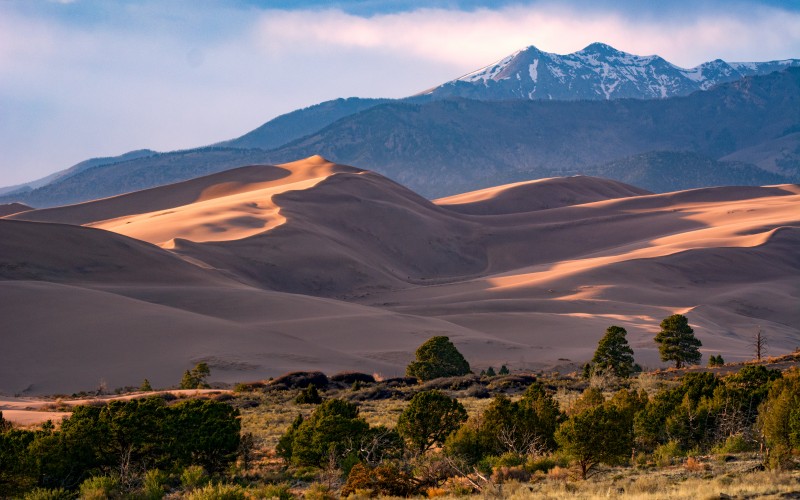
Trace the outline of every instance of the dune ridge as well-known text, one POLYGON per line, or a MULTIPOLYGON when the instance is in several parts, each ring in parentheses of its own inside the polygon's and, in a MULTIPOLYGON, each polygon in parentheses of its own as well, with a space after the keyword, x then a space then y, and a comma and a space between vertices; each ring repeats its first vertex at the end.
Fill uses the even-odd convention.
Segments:
POLYGON ((601 178, 575 177, 518 183, 432 202, 378 174, 314 157, 283 165, 246 167, 183 183, 73 206, 25 212, 0 220, 0 287, 4 298, 0 310, 10 349, 0 354, 0 392, 39 392, 84 389, 97 383, 98 373, 114 386, 137 384, 145 377, 159 385, 177 382, 181 372, 200 360, 208 360, 217 380, 242 381, 304 368, 328 371, 355 369, 400 375, 419 343, 434 335, 449 335, 476 368, 504 363, 512 367, 577 369, 590 355, 607 325, 625 326, 639 362, 647 366, 660 365, 652 338, 662 317, 678 312, 687 314, 704 346, 702 352, 736 360, 749 356, 749 336, 758 326, 768 333, 773 351, 790 351, 800 343, 800 211, 800 186, 724 187, 655 194, 601 178))

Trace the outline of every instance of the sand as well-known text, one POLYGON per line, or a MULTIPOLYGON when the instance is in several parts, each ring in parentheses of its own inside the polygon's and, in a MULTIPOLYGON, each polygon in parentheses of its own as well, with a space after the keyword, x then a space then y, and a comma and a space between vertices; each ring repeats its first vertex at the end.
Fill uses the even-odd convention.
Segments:
POLYGON ((158 387, 178 383, 182 372, 202 360, 212 365, 212 379, 227 382, 255 380, 297 369, 355 370, 400 376, 418 344, 433 335, 449 335, 476 369, 503 364, 524 369, 576 368, 590 356, 607 325, 625 326, 639 363, 652 367, 661 366, 653 339, 661 319, 673 313, 685 313, 703 343, 703 355, 722 354, 727 361, 751 357, 750 337, 758 326, 768 335, 772 354, 791 351, 800 344, 800 186, 710 188, 655 195, 621 183, 590 177, 556 178, 499 187, 431 202, 379 175, 314 157, 285 165, 246 167, 183 183, 67 207, 21 213, 0 221, 0 315, 6 348, 0 354, 0 393, 39 394, 92 390, 102 381, 110 387, 140 384, 145 377, 158 387))

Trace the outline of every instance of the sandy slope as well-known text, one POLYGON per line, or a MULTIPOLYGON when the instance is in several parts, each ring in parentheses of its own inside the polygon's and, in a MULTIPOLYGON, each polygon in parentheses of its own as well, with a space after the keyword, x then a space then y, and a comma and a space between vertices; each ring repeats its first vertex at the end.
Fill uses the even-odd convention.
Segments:
POLYGON ((768 334, 773 353, 791 350, 800 343, 800 209, 800 186, 711 188, 656 195, 603 179, 577 177, 509 185, 431 203, 383 176, 313 158, 275 167, 249 167, 170 186, 69 207, 28 212, 11 218, 88 224, 105 230, 0 220, 0 250, 1 320, 10 349, 0 352, 0 392, 93 389, 103 377, 110 386, 137 385, 146 376, 158 386, 176 382, 183 370, 200 360, 210 361, 216 380, 246 380, 303 368, 401 373, 416 346, 432 334, 450 335, 478 369, 489 364, 531 368, 576 364, 588 358, 606 327, 614 323, 627 328, 639 362, 652 366, 659 364, 652 339, 661 318, 676 312, 686 313, 704 344, 704 352, 738 360, 749 355, 748 337, 759 324, 768 334), (136 241, 121 235, 132 236, 163 247, 136 241))
POLYGON ((26 205, 20 203, 16 203, 0 204, 0 217, 8 216, 22 212, 32 210, 32 208, 26 205))
POLYGON ((527 212, 587 203, 610 199, 651 194, 647 191, 616 181, 594 177, 574 176, 572 177, 548 178, 494 187, 435 200, 436 204, 459 213, 478 215, 495 215, 527 212))

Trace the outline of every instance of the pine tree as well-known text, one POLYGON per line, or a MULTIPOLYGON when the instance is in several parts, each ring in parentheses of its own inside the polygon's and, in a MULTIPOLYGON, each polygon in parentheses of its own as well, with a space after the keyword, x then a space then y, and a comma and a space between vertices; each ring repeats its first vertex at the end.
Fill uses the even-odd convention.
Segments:
POLYGON ((593 373, 598 372, 610 372, 619 377, 628 378, 634 370, 634 363, 633 352, 628 343, 626 337, 627 332, 624 328, 616 326, 608 327, 604 336, 599 342, 593 358, 589 364, 585 369, 585 375, 589 376, 593 373))
POLYGON ((703 345, 700 340, 695 337, 693 329, 689 326, 687 318, 681 314, 676 314, 663 319, 660 325, 661 331, 655 336, 655 341, 659 346, 659 351, 662 362, 675 361, 675 368, 680 368, 687 364, 697 364, 701 359, 701 354, 698 348, 703 345))
POLYGON ((486 371, 486 376, 488 377, 492 377, 496 376, 496 373, 493 367, 490 366, 486 371))
POLYGON ((498 372, 499 375, 507 375, 510 373, 509 370, 506 365, 502 365, 499 371, 498 372))
POLYGON ((142 383, 140 389, 140 391, 145 392, 149 392, 153 391, 153 389, 148 379, 146 378, 145 378, 142 383))
POLYGON ((469 364, 447 336, 435 336, 421 345, 416 352, 416 360, 408 365, 406 371, 407 376, 414 377, 424 381, 442 377, 459 376, 471 373, 469 364))

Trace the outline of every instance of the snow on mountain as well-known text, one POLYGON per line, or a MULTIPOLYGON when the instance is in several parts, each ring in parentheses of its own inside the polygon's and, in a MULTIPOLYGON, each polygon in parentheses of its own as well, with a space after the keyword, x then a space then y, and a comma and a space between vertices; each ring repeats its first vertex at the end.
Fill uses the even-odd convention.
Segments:
POLYGON ((698 90, 705 90, 715 85, 740 79, 746 76, 765 74, 792 66, 800 66, 799 59, 764 62, 726 62, 719 59, 688 69, 681 68, 656 55, 642 56, 626 53, 602 43, 593 43, 582 50, 565 55, 543 52, 532 45, 497 62, 423 93, 434 98, 459 97, 482 99, 606 100, 620 98, 652 99, 686 95, 698 90))

